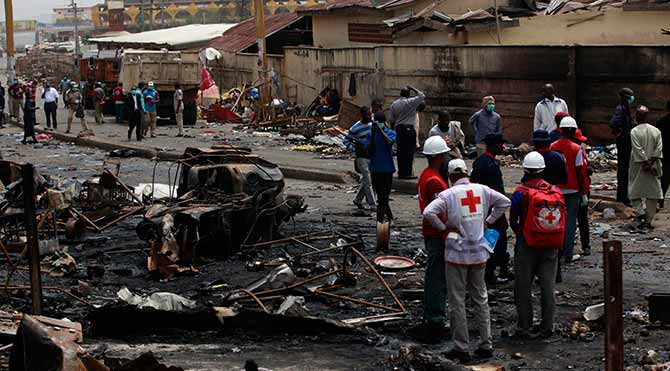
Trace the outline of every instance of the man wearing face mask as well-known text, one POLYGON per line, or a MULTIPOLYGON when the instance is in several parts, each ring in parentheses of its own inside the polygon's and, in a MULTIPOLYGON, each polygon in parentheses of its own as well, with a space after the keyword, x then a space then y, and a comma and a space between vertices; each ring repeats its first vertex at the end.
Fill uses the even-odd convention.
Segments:
POLYGON ((629 88, 622 88, 619 92, 620 103, 616 108, 614 114, 610 120, 609 125, 613 133, 616 137, 617 157, 617 201, 630 206, 630 200, 628 196, 628 181, 630 157, 632 149, 630 132, 633 126, 633 122, 631 106, 635 101, 634 92, 629 88))
POLYGON ((498 134, 502 135, 502 123, 501 116, 495 111, 495 100, 493 96, 487 96, 482 99, 482 108, 470 117, 469 122, 475 134, 475 141, 477 149, 477 155, 480 156, 486 152, 486 144, 484 143, 484 139, 487 135, 494 134, 498 134))

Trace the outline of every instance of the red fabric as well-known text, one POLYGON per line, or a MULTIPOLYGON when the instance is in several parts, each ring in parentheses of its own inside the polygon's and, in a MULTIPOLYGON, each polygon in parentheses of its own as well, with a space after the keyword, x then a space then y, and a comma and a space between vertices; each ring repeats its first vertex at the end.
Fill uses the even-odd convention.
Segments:
POLYGON ((582 150, 580 146, 568 139, 562 138, 553 143, 550 147, 551 150, 560 152, 566 157, 567 177, 567 182, 564 184, 558 184, 559 187, 565 189, 580 190, 577 175, 577 171, 575 163, 577 158, 578 153, 582 150))
POLYGON ((200 90, 203 91, 208 89, 215 85, 215 82, 213 78, 207 68, 203 67, 201 71, 201 73, 200 90))
MULTIPOLYGON (((434 200, 436 195, 448 188, 446 183, 438 173, 430 168, 426 168, 422 173, 419 179, 418 184, 419 204, 420 212, 423 213, 428 204, 434 200)), ((443 233, 435 229, 428 221, 424 219, 422 225, 423 234, 425 238, 443 238, 443 233)), ((446 219, 441 221, 446 222, 446 219)))
POLYGON ((486 152, 485 150, 484 155, 489 157, 495 160, 496 158, 496 156, 491 153, 487 151, 486 152))
POLYGON ((123 93, 123 88, 119 86, 118 86, 114 88, 113 93, 113 100, 116 102, 123 102, 125 99, 123 93))
POLYGON ((523 215, 524 221, 522 231, 523 237, 527 246, 534 248, 562 249, 565 234, 566 214, 566 205, 563 196, 558 188, 541 179, 534 179, 519 187, 514 192, 523 192, 523 215))

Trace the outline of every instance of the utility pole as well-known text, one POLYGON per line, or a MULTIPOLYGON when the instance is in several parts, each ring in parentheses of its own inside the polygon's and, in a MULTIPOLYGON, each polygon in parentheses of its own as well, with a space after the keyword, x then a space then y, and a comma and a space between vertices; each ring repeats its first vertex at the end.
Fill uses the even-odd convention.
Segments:
POLYGON ((71 5, 73 9, 74 13, 74 28, 75 50, 75 59, 78 60, 80 56, 79 30, 78 27, 79 23, 78 16, 78 10, 77 3, 73 0, 71 0, 71 5))
POLYGON ((42 290, 40 260, 39 246, 36 219, 35 191, 34 186, 34 169, 32 164, 22 164, 22 182, 24 197, 24 208, 26 232, 28 254, 30 261, 29 269, 31 282, 31 291, 33 314, 38 315, 42 314, 42 290))
POLYGON ((154 0, 150 0, 150 10, 149 14, 150 22, 150 30, 153 30, 154 28, 154 0))
POLYGON ((4 2, 5 6, 6 34, 7 71, 8 81, 12 83, 15 78, 14 61, 15 52, 14 41, 13 16, 13 7, 12 0, 5 0, 4 2))
POLYGON ((264 20, 264 9, 263 0, 254 0, 254 6, 256 23, 257 33, 258 59, 259 57, 258 63, 263 83, 260 90, 261 96, 261 104, 263 108, 270 102, 270 87, 268 79, 268 68, 266 44, 266 34, 264 20))

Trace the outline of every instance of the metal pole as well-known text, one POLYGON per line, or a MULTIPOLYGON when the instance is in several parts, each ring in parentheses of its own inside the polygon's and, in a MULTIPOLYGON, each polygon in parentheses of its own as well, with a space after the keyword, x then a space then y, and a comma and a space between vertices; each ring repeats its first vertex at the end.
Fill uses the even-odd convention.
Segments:
POLYGON ((606 371, 624 371, 623 339, 623 320, 622 257, 622 243, 619 241, 607 241, 603 243, 604 267, 605 314, 606 324, 605 353, 606 371))
POLYGON ((501 32, 499 20, 499 15, 498 11, 497 0, 494 0, 494 7, 496 22, 497 36, 498 40, 498 44, 501 44, 501 32))
POLYGON ((150 22, 150 30, 153 30, 154 28, 154 0, 150 0, 150 10, 149 14, 150 22))
POLYGON ((31 294, 32 300, 33 314, 40 315, 42 312, 42 290, 40 266, 40 259, 37 230, 34 182, 34 170, 32 164, 24 164, 22 167, 22 184, 24 196, 24 210, 28 253, 30 262, 31 294))
POLYGON ((73 0, 71 2, 71 6, 73 7, 74 15, 74 28, 75 50, 75 58, 78 59, 80 55, 79 31, 78 26, 79 22, 78 17, 78 10, 77 3, 73 0))
POLYGON ((262 0, 254 0, 254 4, 257 33, 257 41, 259 56, 259 62, 260 72, 264 83, 261 87, 261 104, 263 108, 270 102, 270 95, 268 79, 268 66, 267 61, 266 38, 266 34, 264 20, 264 6, 262 0))
POLYGON ((5 17, 6 31, 7 73, 8 81, 12 82, 15 78, 14 60, 15 56, 14 33, 13 22, 13 5, 12 0, 4 0, 5 8, 5 17))

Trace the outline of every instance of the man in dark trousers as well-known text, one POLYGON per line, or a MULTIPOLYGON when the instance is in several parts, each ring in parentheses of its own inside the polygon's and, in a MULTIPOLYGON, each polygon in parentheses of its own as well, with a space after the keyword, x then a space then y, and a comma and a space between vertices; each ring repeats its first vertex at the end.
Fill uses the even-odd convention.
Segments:
POLYGON ((142 119, 145 109, 144 97, 141 91, 138 87, 133 87, 130 92, 126 97, 126 109, 128 113, 129 128, 128 133, 128 141, 131 141, 132 135, 132 131, 136 130, 136 137, 138 142, 142 140, 143 136, 142 119))
POLYGON ((635 101, 634 92, 629 88, 622 88, 619 92, 619 104, 616 108, 614 114, 609 123, 610 128, 616 137, 617 157, 617 201, 630 206, 630 200, 628 196, 628 177, 631 153, 632 149, 630 133, 633 126, 632 112, 631 107, 635 101))
MULTIPOLYGON (((445 263, 445 235, 433 227, 428 220, 424 219, 422 229, 428 260, 426 265, 424 295, 424 332, 425 340, 429 342, 437 342, 443 333, 446 320, 446 303, 447 297, 445 263)), ((423 147, 423 152, 428 161, 428 166, 422 171, 418 184, 419 208, 422 215, 427 206, 443 191, 448 188, 447 184, 440 174, 447 154, 450 150, 445 140, 439 136, 434 136, 427 139, 423 147)))
MULTIPOLYGON (((542 179, 553 185, 565 183, 567 179, 566 161, 564 156, 559 152, 551 150, 550 147, 552 141, 550 133, 544 130, 536 130, 533 134, 532 140, 535 150, 543 156, 546 169, 542 173, 542 179)), ((521 180, 525 184, 525 178, 521 180)))
POLYGON ((416 151, 416 131, 415 126, 417 115, 417 109, 425 99, 425 94, 410 85, 400 90, 400 98, 392 103, 389 112, 389 121, 397 134, 397 147, 398 179, 414 179, 413 172, 413 165, 414 155, 416 151), (411 92, 417 93, 415 97, 410 97, 411 92))
POLYGON ((657 128, 661 131, 663 146, 662 174, 661 181, 663 197, 659 202, 659 207, 663 209, 665 195, 670 185, 670 100, 666 102, 666 113, 657 122, 657 128))
MULTIPOLYGON (((506 141, 501 134, 489 134, 483 139, 486 146, 486 150, 483 155, 478 157, 473 164, 473 169, 471 175, 471 182, 485 185, 494 190, 504 195, 505 193, 503 178, 499 163, 495 157, 503 153, 503 145, 506 141)), ((509 262, 509 255, 507 252, 507 230, 509 226, 507 219, 504 214, 492 227, 501 234, 494 248, 494 252, 486 264, 485 280, 487 284, 492 285, 498 283, 505 282, 511 277, 508 266, 509 262), (499 277, 496 278, 495 271, 498 266, 500 268, 499 277)))

